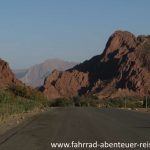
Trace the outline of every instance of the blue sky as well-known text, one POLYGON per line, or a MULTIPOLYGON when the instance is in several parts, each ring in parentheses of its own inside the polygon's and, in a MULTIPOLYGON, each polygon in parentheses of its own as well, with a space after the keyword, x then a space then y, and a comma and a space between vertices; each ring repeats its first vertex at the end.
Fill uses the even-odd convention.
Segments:
POLYGON ((104 48, 108 38, 115 30, 127 30, 134 33, 135 35, 142 34, 150 34, 150 8, 150 0, 1 0, 0 3, 0 57, 4 59, 9 62, 10 66, 14 69, 21 68, 26 68, 37 63, 39 63, 49 58, 59 58, 70 61, 77 61, 81 62, 92 57, 93 56, 101 53, 104 48))

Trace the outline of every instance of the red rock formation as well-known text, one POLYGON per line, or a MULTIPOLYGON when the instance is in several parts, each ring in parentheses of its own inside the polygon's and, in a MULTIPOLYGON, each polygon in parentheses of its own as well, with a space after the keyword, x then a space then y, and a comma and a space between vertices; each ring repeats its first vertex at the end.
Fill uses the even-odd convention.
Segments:
POLYGON ((143 96, 149 93, 150 89, 149 84, 150 86, 150 80, 149 76, 150 70, 150 36, 143 36, 135 37, 132 33, 125 31, 117 31, 110 37, 102 54, 94 57, 88 61, 83 62, 82 64, 78 65, 71 69, 63 72, 54 71, 45 81, 43 88, 44 93, 49 99, 53 98, 73 96, 85 94, 97 93, 101 96, 105 96, 106 97, 114 95, 119 91, 119 93, 122 91, 129 91, 127 92, 122 92, 127 94, 134 93, 143 96))
POLYGON ((47 78, 45 82, 44 91, 45 95, 49 97, 50 98, 55 98, 69 96, 77 95, 79 94, 81 89, 87 87, 88 87, 88 73, 83 73, 76 70, 71 71, 67 71, 63 73, 55 70, 56 71, 53 71, 51 75, 47 78))
POLYGON ((18 80, 17 80, 15 76, 11 70, 7 62, 6 62, 1 59, 0 60, 0 89, 5 88, 6 88, 11 85, 19 85, 22 83, 18 80))

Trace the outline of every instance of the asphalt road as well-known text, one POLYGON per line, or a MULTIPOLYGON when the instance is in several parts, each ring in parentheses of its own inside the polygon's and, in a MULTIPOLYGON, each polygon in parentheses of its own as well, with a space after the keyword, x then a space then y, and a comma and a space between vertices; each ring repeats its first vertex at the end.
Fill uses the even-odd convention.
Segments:
MULTIPOLYGON (((0 150, 42 150, 61 149, 59 148, 51 148, 51 142, 69 142, 73 141, 78 142, 78 141, 83 142, 93 142, 97 141, 100 143, 105 141, 110 142, 145 142, 150 141, 150 114, 146 113, 142 113, 123 110, 111 109, 84 108, 54 108, 49 111, 41 114, 35 117, 31 120, 6 133, 4 136, 0 137, 0 150)), ((64 150, 69 148, 63 148, 64 150)), ((78 148, 78 150, 82 148, 78 148)))

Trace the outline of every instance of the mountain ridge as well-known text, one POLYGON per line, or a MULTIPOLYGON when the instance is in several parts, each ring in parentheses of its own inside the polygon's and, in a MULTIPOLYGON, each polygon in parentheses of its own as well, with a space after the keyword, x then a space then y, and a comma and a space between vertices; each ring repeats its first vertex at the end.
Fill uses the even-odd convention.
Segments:
POLYGON ((73 67, 73 66, 77 64, 78 63, 74 62, 65 61, 61 59, 53 58, 55 59, 48 59, 41 63, 37 64, 34 65, 27 69, 26 68, 26 72, 23 77, 19 78, 21 81, 30 86, 35 87, 39 87, 43 85, 45 78, 53 71, 51 70, 57 69, 61 71, 63 71, 73 67))
POLYGON ((50 99, 62 97, 67 97, 88 94, 96 94, 102 97, 114 97, 118 95, 136 95, 143 96, 149 93, 149 87, 150 83, 149 74, 149 69, 146 67, 150 61, 150 55, 148 55, 150 50, 150 36, 135 36, 131 33, 127 31, 116 31, 110 36, 108 40, 105 48, 102 54, 93 57, 89 60, 82 63, 64 72, 55 71, 46 79, 44 83, 43 90, 44 94, 50 99))

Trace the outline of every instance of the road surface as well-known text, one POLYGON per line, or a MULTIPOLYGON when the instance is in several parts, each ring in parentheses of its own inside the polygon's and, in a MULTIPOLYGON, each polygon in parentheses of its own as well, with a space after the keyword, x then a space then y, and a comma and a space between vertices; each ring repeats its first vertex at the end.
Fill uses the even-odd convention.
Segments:
MULTIPOLYGON (((150 113, 142 113, 124 110, 114 109, 109 109, 87 108, 73 108, 67 107, 69 108, 53 108, 49 111, 41 114, 35 117, 28 122, 13 129, 5 134, 4 136, 0 137, 0 150, 42 150, 61 149, 59 148, 52 148, 51 145, 52 142, 73 142, 71 141, 79 142, 77 141, 84 142, 96 142, 94 141, 103 142, 105 141, 110 142, 143 142, 150 141, 150 113)), ((70 148, 61 148, 65 150, 70 148)), ((78 148, 77 150, 82 149, 78 148)))

